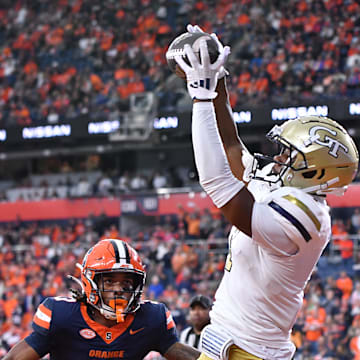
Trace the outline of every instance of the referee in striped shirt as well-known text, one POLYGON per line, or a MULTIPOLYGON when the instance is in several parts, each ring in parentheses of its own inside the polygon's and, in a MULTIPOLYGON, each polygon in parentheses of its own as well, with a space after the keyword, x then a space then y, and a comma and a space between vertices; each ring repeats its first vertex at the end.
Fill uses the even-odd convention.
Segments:
POLYGON ((200 350, 200 335, 203 328, 210 323, 209 313, 212 305, 212 301, 209 297, 202 295, 197 295, 191 299, 190 303, 189 316, 189 320, 190 326, 181 331, 180 336, 180 342, 194 347, 200 350))

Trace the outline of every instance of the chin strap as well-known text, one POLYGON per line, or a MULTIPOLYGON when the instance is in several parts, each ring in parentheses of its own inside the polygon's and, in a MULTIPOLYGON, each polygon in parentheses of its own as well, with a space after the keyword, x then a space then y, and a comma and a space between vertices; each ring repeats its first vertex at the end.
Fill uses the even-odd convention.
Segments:
POLYGON ((304 192, 309 193, 313 193, 317 195, 325 195, 330 193, 338 196, 342 196, 345 192, 347 190, 347 186, 335 188, 330 188, 329 190, 329 187, 339 181, 339 177, 338 177, 331 179, 323 184, 318 185, 302 189, 304 192))

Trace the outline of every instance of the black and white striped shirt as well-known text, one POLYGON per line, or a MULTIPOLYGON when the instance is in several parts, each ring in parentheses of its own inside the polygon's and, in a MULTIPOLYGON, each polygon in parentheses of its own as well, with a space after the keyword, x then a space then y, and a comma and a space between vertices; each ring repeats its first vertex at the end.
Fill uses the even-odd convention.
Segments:
POLYGON ((181 331, 180 336, 180 342, 184 344, 186 344, 200 350, 200 333, 198 336, 195 332, 193 327, 191 326, 190 326, 181 331))

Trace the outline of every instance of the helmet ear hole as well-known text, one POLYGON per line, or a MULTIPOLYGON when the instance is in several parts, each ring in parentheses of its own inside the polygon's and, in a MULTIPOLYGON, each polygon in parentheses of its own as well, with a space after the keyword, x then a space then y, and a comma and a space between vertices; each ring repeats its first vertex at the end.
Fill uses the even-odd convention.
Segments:
MULTIPOLYGON (((305 179, 311 179, 315 177, 318 173, 318 170, 313 170, 305 172, 302 174, 305 179)), ((316 179, 320 179, 324 177, 325 173, 325 169, 321 169, 321 170, 320 174, 316 177, 316 179)))
POLYGON ((312 170, 310 171, 309 171, 302 173, 302 176, 306 179, 310 179, 314 177, 317 173, 317 170, 312 170))

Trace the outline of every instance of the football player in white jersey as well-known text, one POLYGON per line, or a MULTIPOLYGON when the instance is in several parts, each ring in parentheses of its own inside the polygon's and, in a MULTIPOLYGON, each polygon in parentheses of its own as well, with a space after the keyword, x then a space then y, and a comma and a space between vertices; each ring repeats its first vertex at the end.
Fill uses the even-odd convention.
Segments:
MULTIPOLYGON (((267 135, 268 139, 279 145, 281 150, 277 156, 271 157, 272 163, 259 170, 258 159, 270 159, 264 155, 251 155, 239 138, 233 119, 227 92, 224 65, 230 49, 219 44, 220 55, 216 63, 210 64, 206 41, 202 41, 200 47, 200 61, 189 46, 185 45, 185 53, 190 62, 189 66, 180 55, 176 59, 179 66, 178 75, 185 72, 188 91, 193 100, 192 137, 196 164, 202 187, 233 226, 229 236, 229 251, 223 278, 215 296, 215 301, 210 315, 211 323, 202 332, 202 354, 199 359, 291 359, 296 349, 290 340, 290 333, 303 300, 303 290, 323 250, 330 239, 331 227, 326 197, 328 193, 343 193, 356 175, 359 158, 355 144, 345 129, 336 122, 326 117, 310 116, 287 121, 274 127, 267 135)), ((198 27, 189 25, 188 31, 202 31, 198 27)))

